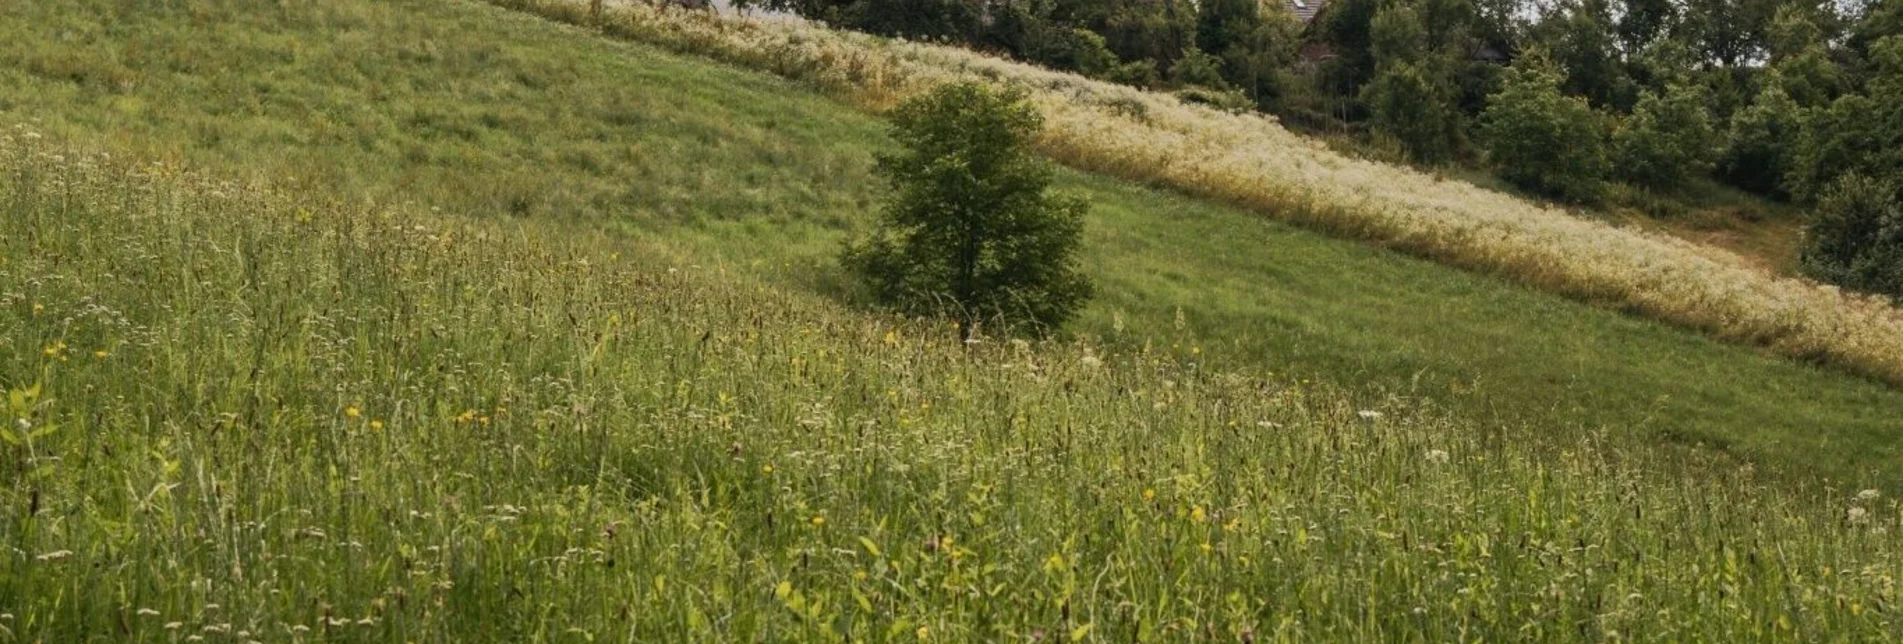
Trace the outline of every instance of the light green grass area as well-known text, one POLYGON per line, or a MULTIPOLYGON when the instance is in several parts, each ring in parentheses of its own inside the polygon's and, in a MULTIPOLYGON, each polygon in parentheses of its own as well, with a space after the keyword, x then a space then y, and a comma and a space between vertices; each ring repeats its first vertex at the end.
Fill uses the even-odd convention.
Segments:
POLYGON ((944 324, 890 319, 842 304, 831 254, 877 207, 871 155, 886 144, 881 124, 783 81, 643 49, 473 3, 414 0, 0 3, 0 637, 0 641, 1009 641, 1896 640, 1903 508, 1873 484, 1894 481, 1898 394, 1865 382, 1142 187, 1069 172, 1062 186, 1095 202, 1086 261, 1104 294, 1069 338, 958 348, 944 324), (1720 440, 1756 462, 1683 446, 1720 440))
POLYGON ((11 129, 0 145, 0 365, 7 402, 0 438, 0 642, 175 641, 1062 641, 1877 640, 1897 637, 1895 579, 1903 570, 1903 510, 1885 494, 1767 484, 1729 459, 1620 433, 1577 436, 1562 447, 1524 439, 1533 429, 1471 422, 1400 400, 1373 404, 1330 386, 1212 372, 1173 356, 1078 343, 955 345, 941 325, 894 324, 801 292, 672 260, 645 244, 565 224, 358 208, 35 146, 26 130, 11 129))
MULTIPOLYGON (((664 241, 692 261, 732 267, 823 292, 838 292, 837 242, 867 224, 883 192, 871 166, 886 143, 883 124, 778 79, 669 55, 489 7, 465 3, 336 3, 264 10, 235 2, 197 2, 170 9, 110 3, 16 3, 1 9, 0 79, 19 89, 0 98, 0 118, 33 124, 58 138, 258 178, 308 191, 382 203, 415 203, 469 216, 554 218, 664 241)), ((1066 173, 1060 187, 1093 202, 1086 261, 1103 294, 1074 331, 1128 344, 1147 344, 1222 368, 1293 374, 1352 386, 1368 397, 1423 397, 1478 419, 1533 423, 1563 437, 1599 427, 1727 448, 1766 465, 1866 484, 1892 484, 1903 474, 1903 395, 1875 383, 1787 361, 1462 272, 1263 221, 1246 213, 1094 176, 1066 173)))

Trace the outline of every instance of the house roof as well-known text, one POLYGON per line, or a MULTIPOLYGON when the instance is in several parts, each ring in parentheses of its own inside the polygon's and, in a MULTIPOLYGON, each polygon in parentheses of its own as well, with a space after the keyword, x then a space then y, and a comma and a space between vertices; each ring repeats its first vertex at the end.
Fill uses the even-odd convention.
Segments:
POLYGON ((1325 0, 1282 0, 1283 4, 1305 24, 1312 22, 1325 3, 1325 0))

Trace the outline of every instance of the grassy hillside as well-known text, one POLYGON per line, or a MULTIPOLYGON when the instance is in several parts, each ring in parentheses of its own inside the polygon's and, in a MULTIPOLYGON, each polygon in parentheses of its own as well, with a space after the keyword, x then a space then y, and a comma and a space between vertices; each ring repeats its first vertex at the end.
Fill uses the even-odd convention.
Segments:
POLYGON ((1671 237, 1578 218, 1570 213, 1445 178, 1338 155, 1261 117, 1220 112, 1159 95, 1004 61, 955 48, 879 39, 782 21, 752 22, 635 4, 616 11, 596 11, 580 0, 490 0, 570 23, 813 82, 866 108, 877 110, 939 82, 982 79, 1026 88, 1050 121, 1041 147, 1050 155, 1072 165, 1242 206, 1255 212, 1487 272, 1584 301, 1604 303, 1793 357, 1821 360, 1903 386, 1903 312, 1886 298, 1858 296, 1806 281, 1779 278, 1728 252, 1671 237))
POLYGON ((1326 386, 1213 372, 1172 356, 1081 344, 952 346, 945 331, 854 314, 818 298, 667 259, 650 245, 563 224, 376 209, 48 147, 29 129, 0 135, 0 382, 7 394, 0 465, 0 641, 1158 641, 1598 639, 1749 641, 1894 638, 1903 510, 1877 491, 1767 487, 1727 459, 1659 452, 1651 442, 1612 432, 1543 450, 1524 427, 1473 424, 1395 401, 1374 407, 1326 386))
MULTIPOLYGON (((882 124, 780 80, 610 41, 497 9, 462 3, 334 3, 261 12, 244 3, 196 3, 171 9, 100 3, 13 4, 3 8, 0 79, 24 90, 0 97, 0 115, 69 141, 270 181, 314 196, 441 209, 447 214, 570 222, 660 242, 678 259, 823 293, 833 292, 835 243, 867 221, 881 193, 870 172, 872 154, 886 145, 882 124)), ((1094 203, 1086 260, 1103 293, 1077 329, 1110 345, 1151 349, 1214 367, 1347 384, 1368 405, 1392 399, 1431 402, 1478 421, 1532 424, 1563 441, 1595 429, 1727 446, 1775 469, 1793 468, 1862 484, 1890 484, 1902 473, 1903 396, 1874 383, 1790 362, 1366 246, 1327 239, 1242 212, 1091 175, 1069 173, 1061 187, 1094 203)))

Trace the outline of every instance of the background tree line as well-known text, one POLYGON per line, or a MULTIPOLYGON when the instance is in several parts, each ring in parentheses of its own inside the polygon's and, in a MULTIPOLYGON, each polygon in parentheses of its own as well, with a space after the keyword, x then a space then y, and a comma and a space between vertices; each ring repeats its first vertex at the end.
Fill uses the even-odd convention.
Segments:
POLYGON ((1314 22, 1304 25, 1281 0, 748 0, 745 5, 784 10, 842 27, 885 35, 955 43, 1102 79, 1160 90, 1229 109, 1266 110, 1297 129, 1351 135, 1357 146, 1407 162, 1491 169, 1523 190, 1565 201, 1596 204, 1612 194, 1672 195, 1711 181, 1816 208, 1818 215, 1803 262, 1813 274, 1861 289, 1903 295, 1903 83, 1903 1, 1874 0, 1327 0, 1314 22))

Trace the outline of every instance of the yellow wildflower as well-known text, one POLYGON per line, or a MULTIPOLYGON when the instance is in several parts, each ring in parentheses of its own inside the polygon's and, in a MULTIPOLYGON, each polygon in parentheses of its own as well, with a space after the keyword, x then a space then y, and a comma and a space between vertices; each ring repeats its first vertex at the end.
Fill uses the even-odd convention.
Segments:
POLYGON ((374 419, 369 423, 369 427, 373 430, 380 431, 384 429, 384 422, 379 419, 374 419))
POLYGON ((355 419, 361 417, 361 410, 355 406, 350 406, 345 409, 345 415, 349 418, 355 419))
POLYGON ((1207 516, 1206 512, 1202 506, 1198 505, 1192 508, 1190 515, 1191 520, 1198 523, 1204 522, 1207 520, 1207 516))

